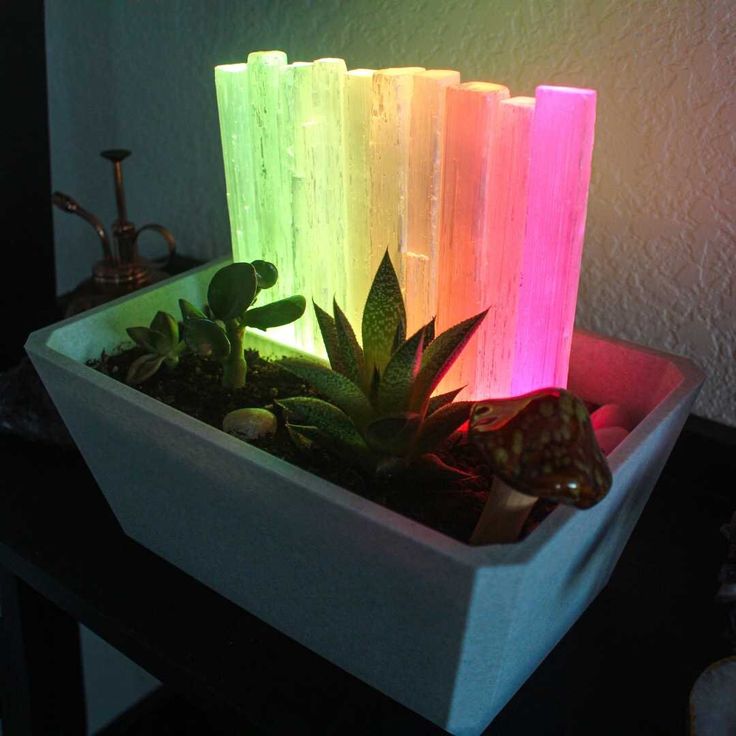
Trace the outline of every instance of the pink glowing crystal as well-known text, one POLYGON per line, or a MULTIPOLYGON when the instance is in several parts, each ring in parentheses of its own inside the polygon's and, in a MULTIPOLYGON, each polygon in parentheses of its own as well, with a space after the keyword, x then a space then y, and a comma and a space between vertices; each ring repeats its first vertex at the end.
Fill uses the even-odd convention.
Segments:
POLYGON ((539 86, 536 91, 536 104, 531 133, 531 152, 526 230, 517 320, 516 346, 513 369, 512 394, 517 395, 548 386, 566 387, 582 252, 595 122, 596 94, 594 90, 561 87, 539 86))

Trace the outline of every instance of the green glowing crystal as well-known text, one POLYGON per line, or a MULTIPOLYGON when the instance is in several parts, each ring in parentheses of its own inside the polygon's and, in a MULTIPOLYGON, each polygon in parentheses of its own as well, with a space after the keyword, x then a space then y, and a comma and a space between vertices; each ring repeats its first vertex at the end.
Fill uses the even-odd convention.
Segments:
POLYGON ((248 56, 248 76, 249 98, 248 116, 252 143, 253 166, 252 173, 254 179, 261 251, 260 258, 276 263, 280 270, 280 297, 292 293, 293 273, 284 273, 290 270, 282 264, 283 256, 289 252, 291 244, 291 213, 290 188, 283 175, 282 158, 284 150, 282 144, 284 129, 284 99, 280 92, 286 64, 286 55, 279 51, 252 52, 248 56))
MULTIPOLYGON (((274 262, 279 269, 278 298, 298 293, 330 310, 333 298, 345 307, 349 291, 346 220, 344 102, 347 71, 343 59, 321 59, 311 63, 287 64, 286 54, 276 50, 249 53, 247 65, 232 65, 216 68, 216 78, 234 255, 235 260, 263 259, 274 262)), ((311 308, 302 320, 274 331, 274 336, 311 351, 322 352, 322 344, 311 308)))
POLYGON ((219 65, 215 69, 215 81, 220 124, 227 197, 234 261, 247 261, 249 257, 256 258, 259 240, 257 215, 255 209, 255 190, 252 174, 252 143, 249 131, 248 102, 248 73, 246 64, 219 65))
MULTIPOLYGON (((290 68, 291 115, 293 131, 291 164, 292 206, 292 227, 295 288, 309 300, 315 297, 313 275, 314 245, 318 237, 317 212, 315 201, 315 153, 319 130, 315 120, 313 100, 313 63, 295 62, 290 68)), ((310 304, 304 316, 295 326, 298 345, 313 353, 320 343, 316 338, 314 314, 310 304)))
POLYGON ((345 308, 351 324, 360 324, 365 303, 374 274, 371 257, 370 224, 370 206, 371 201, 369 131, 371 115, 373 70, 357 69, 348 72, 346 79, 344 123, 345 155, 345 182, 347 210, 347 232, 346 243, 347 285, 348 293, 345 308))
MULTIPOLYGON (((347 280, 345 250, 346 228, 346 208, 344 178, 345 157, 344 153, 343 108, 347 69, 343 59, 317 59, 313 66, 313 98, 319 134, 316 140, 314 185, 317 216, 317 236, 313 245, 313 254, 310 260, 312 271, 311 283, 315 285, 314 298, 325 309, 330 309, 333 298, 344 308, 347 296, 347 280)), ((318 334, 315 334, 317 344, 321 344, 318 334)))

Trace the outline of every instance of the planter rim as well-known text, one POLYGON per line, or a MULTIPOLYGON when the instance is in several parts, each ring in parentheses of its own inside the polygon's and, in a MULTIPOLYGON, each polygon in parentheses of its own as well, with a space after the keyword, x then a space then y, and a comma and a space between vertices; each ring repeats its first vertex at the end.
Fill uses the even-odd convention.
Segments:
MULTIPOLYGON (((537 528, 523 540, 512 544, 473 546, 459 541, 359 495, 263 450, 233 437, 179 410, 165 404, 50 347, 49 340, 57 330, 73 325, 165 285, 169 285, 230 261, 230 257, 222 257, 160 283, 156 283, 79 314, 32 332, 24 345, 28 353, 55 364, 65 371, 93 384, 105 393, 114 394, 151 415, 157 415, 184 432, 193 435, 204 443, 214 443, 227 453, 242 457, 274 474, 298 484, 310 493, 327 499, 362 516, 368 523, 390 528, 397 533, 473 569, 494 565, 524 565, 578 510, 560 505, 547 516, 537 528)), ((656 407, 645 416, 607 458, 615 479, 617 471, 637 448, 676 407, 683 396, 702 384, 705 376, 698 366, 688 358, 664 352, 622 339, 604 336, 589 330, 575 329, 578 334, 604 339, 609 342, 665 359, 678 369, 682 377, 656 407)), ((256 342, 266 342, 290 350, 295 349, 262 333, 253 333, 256 342)), ((601 504, 612 503, 616 484, 601 504)))

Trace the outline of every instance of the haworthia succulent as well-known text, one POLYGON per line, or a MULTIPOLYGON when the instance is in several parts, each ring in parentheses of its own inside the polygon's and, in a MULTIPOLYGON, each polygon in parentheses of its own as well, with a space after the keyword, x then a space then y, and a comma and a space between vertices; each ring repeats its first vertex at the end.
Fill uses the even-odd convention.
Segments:
POLYGON ((406 323, 406 314, 399 282, 387 251, 382 260, 369 292, 362 319, 362 337, 367 369, 370 374, 374 365, 381 372, 390 359, 397 331, 401 331, 406 323))

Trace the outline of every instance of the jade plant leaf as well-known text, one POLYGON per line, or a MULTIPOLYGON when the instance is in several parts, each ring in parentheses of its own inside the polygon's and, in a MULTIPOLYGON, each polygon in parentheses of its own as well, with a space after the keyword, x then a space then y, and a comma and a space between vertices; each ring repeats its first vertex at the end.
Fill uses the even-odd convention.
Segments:
POLYGON ((207 315, 201 310, 183 298, 179 300, 179 305, 182 316, 182 318, 185 322, 189 319, 206 319, 207 315))
POLYGON ((242 320, 243 325, 263 330, 291 323, 303 315, 306 305, 304 297, 300 295, 296 295, 261 306, 247 310, 242 320))
POLYGON ((268 289, 274 286, 278 279, 278 269, 273 263, 262 260, 254 260, 252 264, 256 272, 257 284, 257 289, 268 289))
POLYGON ((192 351, 201 355, 211 356, 217 360, 224 360, 230 354, 231 344, 225 331, 217 324, 209 320, 196 318, 186 321, 185 338, 187 344, 192 351))
POLYGON ((473 407, 469 437, 484 453, 492 471, 511 487, 527 495, 543 497, 581 508, 589 508, 605 496, 612 484, 612 473, 597 443, 584 401, 564 389, 544 389, 520 397, 479 402, 473 407))
POLYGON ((224 321, 239 319, 252 303, 257 291, 257 277, 255 267, 250 263, 233 263, 217 271, 211 279, 208 289, 208 304, 215 318, 224 321))
POLYGON ((364 309, 362 323, 362 338, 366 364, 367 374, 372 376, 374 365, 381 373, 389 360, 396 337, 401 334, 406 323, 406 313, 398 279, 387 251, 386 251, 370 289, 364 309))
POLYGON ((212 276, 208 288, 208 302, 201 311, 184 299, 179 301, 184 322, 186 344, 198 353, 210 355, 223 364, 222 385, 231 388, 239 388, 245 385, 247 366, 245 359, 244 338, 249 327, 263 330, 291 323, 303 315, 306 304, 302 295, 294 295, 256 308, 250 309, 261 290, 272 287, 278 278, 278 272, 274 264, 260 260, 250 263, 234 263, 221 268, 212 276))

